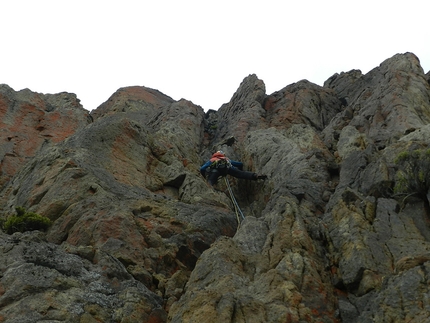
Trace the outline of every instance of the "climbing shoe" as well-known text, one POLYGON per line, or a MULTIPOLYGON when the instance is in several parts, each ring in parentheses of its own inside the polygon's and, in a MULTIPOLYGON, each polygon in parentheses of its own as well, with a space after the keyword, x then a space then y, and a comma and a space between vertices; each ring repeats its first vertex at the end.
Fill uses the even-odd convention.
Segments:
POLYGON ((258 179, 266 180, 267 179, 267 175, 258 174, 257 176, 257 180, 258 179))

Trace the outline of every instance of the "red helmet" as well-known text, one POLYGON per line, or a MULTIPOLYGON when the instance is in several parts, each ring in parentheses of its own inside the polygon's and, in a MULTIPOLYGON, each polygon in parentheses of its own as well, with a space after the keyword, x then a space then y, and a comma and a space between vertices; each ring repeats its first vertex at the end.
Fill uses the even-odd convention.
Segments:
POLYGON ((212 155, 212 158, 219 158, 224 157, 224 158, 226 157, 223 151, 218 151, 212 155))

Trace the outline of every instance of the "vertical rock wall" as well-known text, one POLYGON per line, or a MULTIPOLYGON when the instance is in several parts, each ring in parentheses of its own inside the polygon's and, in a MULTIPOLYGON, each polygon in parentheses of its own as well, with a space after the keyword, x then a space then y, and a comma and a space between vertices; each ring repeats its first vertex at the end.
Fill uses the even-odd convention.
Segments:
POLYGON ((14 213, 14 207, 21 206, 50 218, 54 223, 48 232, 0 233, 0 318, 7 322, 38 322, 42 320, 78 322, 424 322, 429 319, 428 270, 430 257, 428 201, 421 199, 401 199, 393 193, 396 170, 395 159, 401 151, 428 147, 430 116, 430 86, 416 56, 408 53, 393 56, 365 75, 356 70, 334 75, 321 87, 303 79, 267 96, 263 81, 253 74, 245 78, 230 101, 218 110, 208 112, 186 100, 175 101, 158 91, 142 87, 121 88, 89 116, 70 94, 41 95, 26 91, 15 92, 3 84, 0 100, 3 127, 0 208, 3 220, 14 213), (247 181, 229 178, 235 196, 246 218, 239 226, 224 180, 214 188, 209 187, 199 173, 200 166, 218 149, 224 150, 231 159, 244 161, 245 169, 269 175, 267 181, 247 181), (20 161, 15 168, 8 167, 11 157, 20 161), (33 140, 17 140, 23 136, 33 140))

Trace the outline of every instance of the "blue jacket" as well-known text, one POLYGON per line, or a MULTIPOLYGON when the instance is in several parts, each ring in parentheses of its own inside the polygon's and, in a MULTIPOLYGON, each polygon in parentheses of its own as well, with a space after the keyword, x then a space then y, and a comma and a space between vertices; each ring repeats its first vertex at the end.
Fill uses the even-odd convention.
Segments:
MULTIPOLYGON (((204 178, 205 177, 206 171, 207 168, 211 166, 212 163, 209 159, 205 164, 201 166, 200 171, 200 172, 204 178)), ((230 160, 229 160, 233 168, 236 167, 241 170, 243 169, 243 163, 238 161, 230 160)))

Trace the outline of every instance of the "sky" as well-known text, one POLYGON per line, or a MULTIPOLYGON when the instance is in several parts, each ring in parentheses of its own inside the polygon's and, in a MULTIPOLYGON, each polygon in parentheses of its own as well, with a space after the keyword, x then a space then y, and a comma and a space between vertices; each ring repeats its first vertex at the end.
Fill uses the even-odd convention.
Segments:
POLYGON ((321 85, 334 74, 358 69, 366 73, 397 53, 411 52, 418 56, 425 73, 430 70, 430 32, 426 7, 427 0, 392 1, 380 0, 349 1, 345 0, 245 0, 219 0, 215 1, 195 0, 123 0, 119 1, 102 0, 0 0, 0 27, 2 31, 0 55, 0 82, 8 85, 17 91, 26 88, 38 93, 51 93, 68 92, 76 94, 84 108, 91 111, 104 102, 121 87, 138 85, 156 89, 176 100, 186 99, 206 110, 216 110, 229 101, 245 77, 253 73, 266 84, 266 93, 270 94, 303 79, 321 85))

